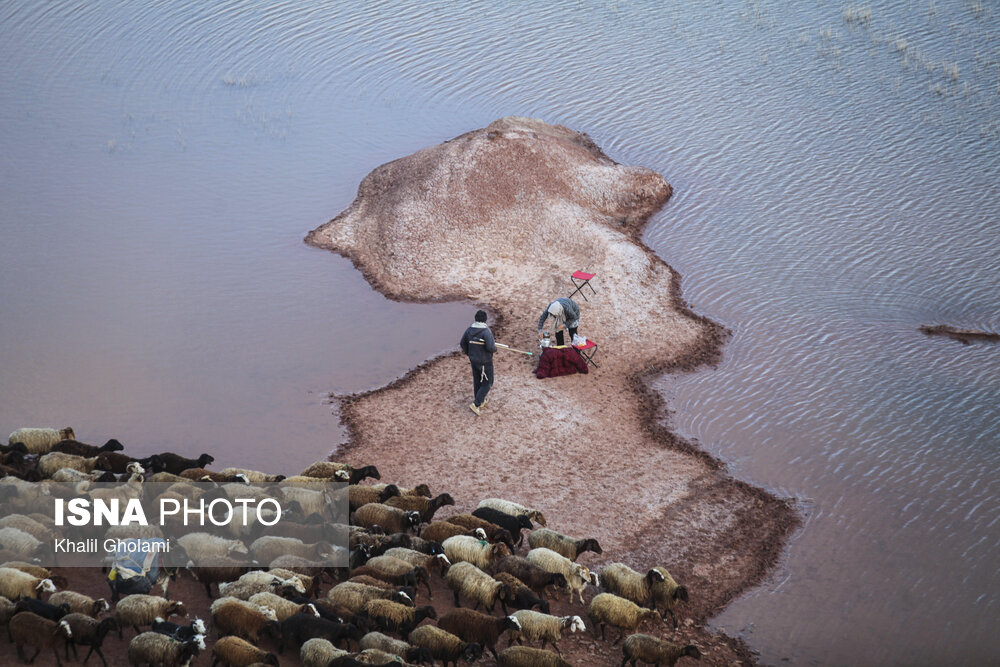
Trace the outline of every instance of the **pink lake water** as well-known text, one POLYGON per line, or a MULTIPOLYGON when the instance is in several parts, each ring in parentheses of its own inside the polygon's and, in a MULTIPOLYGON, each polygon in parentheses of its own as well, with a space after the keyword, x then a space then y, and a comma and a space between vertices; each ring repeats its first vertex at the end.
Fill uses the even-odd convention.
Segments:
POLYGON ((292 472, 333 450, 344 436, 326 396, 381 386, 431 356, 452 350, 472 314, 467 304, 394 304, 372 290, 347 260, 304 246, 303 235, 349 205, 360 181, 373 167, 511 114, 534 116, 587 132, 616 160, 657 168, 675 188, 675 196, 647 228, 645 241, 681 273, 691 306, 733 330, 720 367, 659 381, 673 408, 672 426, 727 462, 733 474, 798 500, 805 522, 773 576, 714 619, 714 625, 745 638, 769 665, 985 665, 1000 662, 1000 558, 1000 348, 923 337, 916 327, 941 322, 1000 331, 1000 15, 994 3, 879 1, 861 7, 811 3, 490 3, 27 2, 0 1, 0 427, 73 425, 81 439, 98 443, 115 436, 135 451, 213 452, 218 463, 292 472))

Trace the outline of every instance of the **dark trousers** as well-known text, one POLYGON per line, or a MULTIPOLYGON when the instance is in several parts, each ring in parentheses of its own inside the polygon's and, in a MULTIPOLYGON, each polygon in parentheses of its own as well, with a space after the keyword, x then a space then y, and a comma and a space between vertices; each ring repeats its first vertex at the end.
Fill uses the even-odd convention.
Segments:
MULTIPOLYGON (((563 329, 555 332, 556 340, 556 345, 560 346, 564 345, 563 329)), ((570 335, 570 343, 572 343, 572 337, 576 335, 578 329, 571 327, 567 327, 570 335)))
POLYGON ((472 369, 475 396, 474 402, 477 407, 481 406, 485 399, 493 384, 494 379, 493 362, 482 364, 471 363, 472 369))

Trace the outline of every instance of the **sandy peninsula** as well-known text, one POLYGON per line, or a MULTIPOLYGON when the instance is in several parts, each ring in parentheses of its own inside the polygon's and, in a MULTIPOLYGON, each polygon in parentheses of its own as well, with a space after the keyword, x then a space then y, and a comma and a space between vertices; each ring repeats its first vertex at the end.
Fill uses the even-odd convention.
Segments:
MULTIPOLYGON (((412 301, 468 300, 470 323, 476 306, 488 309, 498 340, 523 349, 536 349, 535 324, 545 305, 573 289, 568 276, 579 268, 595 274, 596 294, 582 305, 581 333, 599 343, 598 368, 585 375, 538 380, 528 357, 500 351, 495 357, 497 380, 482 417, 470 413, 471 379, 468 361, 458 353, 424 363, 393 384, 369 393, 340 397, 341 416, 350 438, 338 459, 377 464, 384 478, 406 484, 426 482, 455 496, 457 512, 470 511, 482 497, 501 496, 543 510, 552 528, 581 537, 597 537, 605 553, 587 554, 580 561, 592 567, 620 560, 640 570, 663 564, 692 592, 690 602, 679 607, 682 629, 656 628, 655 634, 680 642, 693 640, 708 649, 702 663, 725 664, 751 659, 744 646, 700 629, 704 622, 740 593, 762 581, 777 560, 798 519, 790 502, 728 476, 722 463, 663 427, 667 408, 648 382, 665 371, 682 371, 718 361, 727 331, 689 310, 680 293, 680 276, 639 240, 644 224, 671 197, 672 189, 660 174, 645 168, 621 165, 607 156, 585 135, 534 119, 510 117, 379 167, 365 178, 351 207, 309 234, 306 242, 349 257, 374 287, 393 299, 412 301)), ((581 641, 573 647, 574 664, 619 664, 620 648, 581 641)))

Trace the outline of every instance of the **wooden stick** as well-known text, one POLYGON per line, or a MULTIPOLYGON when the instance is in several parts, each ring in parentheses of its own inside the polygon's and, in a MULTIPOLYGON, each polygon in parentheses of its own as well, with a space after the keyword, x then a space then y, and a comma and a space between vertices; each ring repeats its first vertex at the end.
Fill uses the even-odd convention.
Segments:
MULTIPOLYGON (((530 356, 533 356, 534 352, 524 351, 519 349, 513 348, 507 345, 500 343, 495 343, 497 347, 503 348, 530 356)), ((481 341, 468 341, 472 344, 485 345, 485 343, 481 341)))

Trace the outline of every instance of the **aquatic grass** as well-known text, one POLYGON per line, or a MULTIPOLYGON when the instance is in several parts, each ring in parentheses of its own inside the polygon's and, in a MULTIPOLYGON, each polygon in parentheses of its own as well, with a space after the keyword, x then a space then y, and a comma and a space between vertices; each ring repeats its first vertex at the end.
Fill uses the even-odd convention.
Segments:
POLYGON ((257 86, 258 82, 256 75, 252 72, 249 73, 242 76, 237 76, 231 73, 226 74, 222 79, 223 83, 229 86, 240 88, 249 88, 257 86))
POLYGON ((872 18, 872 12, 870 8, 865 6, 861 7, 852 5, 848 5, 842 12, 844 18, 847 23, 860 25, 866 27, 870 25, 872 18))

